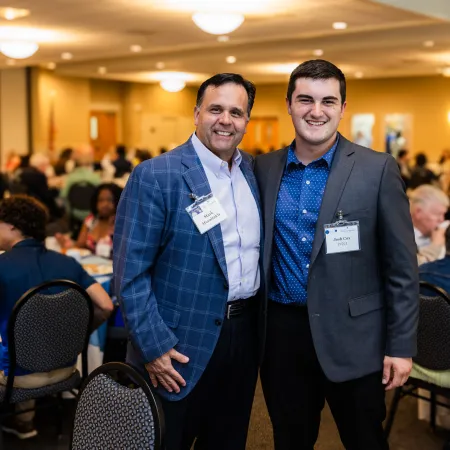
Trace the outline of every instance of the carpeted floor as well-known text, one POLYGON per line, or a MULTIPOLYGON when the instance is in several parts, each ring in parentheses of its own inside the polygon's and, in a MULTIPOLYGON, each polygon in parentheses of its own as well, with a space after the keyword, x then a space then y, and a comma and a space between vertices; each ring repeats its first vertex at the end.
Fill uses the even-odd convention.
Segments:
MULTIPOLYGON (((427 424, 417 420, 417 408, 415 399, 408 398, 401 401, 390 439, 391 450, 441 450, 447 434, 441 431, 435 435, 431 433, 427 424)), ((20 441, 14 437, 4 436, 4 450, 68 450, 71 425, 69 417, 73 414, 74 406, 73 402, 67 402, 65 415, 68 419, 65 424, 64 431, 65 436, 60 440, 56 438, 51 415, 39 410, 37 423, 39 432, 39 437, 25 441, 20 441)), ((260 386, 258 386, 254 403, 248 441, 247 450, 272 450, 273 446, 270 423, 260 386)), ((316 450, 343 450, 338 434, 329 410, 325 408, 323 415, 321 428, 316 450)))

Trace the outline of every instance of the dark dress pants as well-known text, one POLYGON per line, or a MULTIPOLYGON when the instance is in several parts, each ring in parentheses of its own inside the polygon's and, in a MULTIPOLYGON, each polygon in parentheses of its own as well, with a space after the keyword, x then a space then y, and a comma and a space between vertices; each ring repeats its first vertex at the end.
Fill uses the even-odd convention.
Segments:
POLYGON ((273 427, 275 450, 313 450, 318 436, 321 412, 327 400, 338 428, 341 440, 347 450, 388 450, 389 446, 384 438, 382 424, 386 414, 384 389, 381 372, 374 373, 355 380, 339 383, 333 383, 326 378, 317 359, 310 330, 307 308, 279 304, 269 301, 266 351, 261 373, 262 386, 273 427))
POLYGON ((190 394, 180 401, 169 401, 162 399, 166 425, 166 450, 189 450, 195 440, 195 450, 245 450, 246 441, 258 370, 257 351, 257 307, 245 310, 241 315, 228 319, 224 319, 220 336, 210 361, 196 386, 190 394))

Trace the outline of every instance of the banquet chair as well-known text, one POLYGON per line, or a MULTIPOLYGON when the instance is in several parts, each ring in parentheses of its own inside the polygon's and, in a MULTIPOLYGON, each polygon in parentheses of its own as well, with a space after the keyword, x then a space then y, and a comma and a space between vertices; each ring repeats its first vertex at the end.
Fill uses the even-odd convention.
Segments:
POLYGON ((74 211, 81 212, 86 216, 90 213, 91 207, 91 200, 97 187, 89 182, 81 181, 73 184, 70 188, 67 196, 67 200, 69 211, 69 222, 73 237, 76 238, 81 227, 82 223, 79 217, 75 217, 73 213, 74 211))
MULTIPOLYGON (((450 327, 450 295, 441 288, 427 282, 420 281, 420 305, 417 341, 417 355, 412 361, 427 369, 433 370, 446 371, 450 370, 450 327)), ((430 424, 434 431, 436 426, 436 409, 438 405, 450 409, 450 405, 439 401, 435 398, 439 395, 450 399, 450 388, 445 388, 411 376, 405 385, 396 389, 394 395, 386 422, 384 435, 389 436, 400 400, 406 396, 410 396, 430 402, 430 424), (426 397, 416 392, 419 388, 429 391, 430 397, 426 397)))
POLYGON ((112 362, 103 365, 92 372, 82 386, 76 410, 71 445, 71 450, 99 450, 116 449, 139 450, 164 450, 164 417, 159 400, 153 393, 144 378, 132 367, 124 363, 112 362))
MULTIPOLYGON (((58 412, 62 410, 61 393, 76 389, 87 376, 87 348, 92 325, 93 309, 92 302, 87 292, 76 283, 66 280, 53 280, 41 284, 25 292, 14 306, 7 328, 8 338, 9 370, 6 386, 0 385, 0 415, 4 416, 16 414, 8 411, 11 405, 19 402, 57 395, 58 412), (77 370, 68 378, 60 382, 37 388, 13 388, 16 368, 18 367, 34 373, 48 372, 75 364, 80 352, 82 356, 82 374, 77 370)), ((62 414, 58 414, 58 434, 61 434, 62 424, 62 414)))

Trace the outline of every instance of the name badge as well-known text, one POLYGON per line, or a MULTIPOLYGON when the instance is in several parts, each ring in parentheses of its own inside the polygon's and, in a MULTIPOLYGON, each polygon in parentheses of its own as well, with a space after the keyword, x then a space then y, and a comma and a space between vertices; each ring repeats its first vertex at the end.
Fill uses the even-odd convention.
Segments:
POLYGON ((226 219, 227 216, 225 211, 216 197, 211 193, 205 196, 197 198, 194 196, 196 200, 193 204, 185 209, 190 216, 200 233, 203 234, 226 219))
POLYGON ((359 221, 353 221, 349 222, 345 221, 339 221, 339 222, 324 225, 325 238, 326 244, 326 254, 330 254, 351 252, 360 250, 359 221))

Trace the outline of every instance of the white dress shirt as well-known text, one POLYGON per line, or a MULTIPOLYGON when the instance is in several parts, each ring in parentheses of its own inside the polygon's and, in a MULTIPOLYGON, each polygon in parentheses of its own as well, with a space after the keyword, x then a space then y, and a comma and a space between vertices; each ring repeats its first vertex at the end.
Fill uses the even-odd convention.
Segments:
POLYGON ((431 240, 430 237, 425 236, 416 228, 414 228, 415 242, 417 246, 419 249, 425 246, 427 246, 431 244, 431 240))
POLYGON ((260 218, 256 202, 249 186, 240 168, 242 156, 237 148, 232 159, 231 172, 229 168, 228 163, 222 160, 210 151, 198 138, 194 132, 191 139, 192 143, 205 171, 213 195, 217 198, 227 215, 227 219, 220 223, 227 267, 229 288, 228 301, 253 297, 257 292, 260 285, 260 273, 258 264, 260 251, 260 218))

